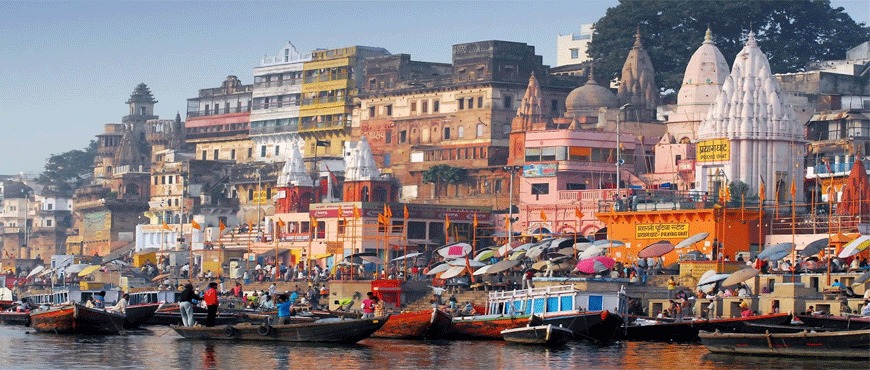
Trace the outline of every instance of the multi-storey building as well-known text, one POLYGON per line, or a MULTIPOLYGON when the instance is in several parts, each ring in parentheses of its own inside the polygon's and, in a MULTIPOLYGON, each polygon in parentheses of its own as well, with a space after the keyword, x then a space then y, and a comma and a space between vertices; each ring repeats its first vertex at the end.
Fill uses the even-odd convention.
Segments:
POLYGON ((500 41, 483 41, 453 45, 453 65, 412 61, 406 54, 369 60, 359 109, 355 118, 359 120, 359 133, 371 142, 376 162, 402 184, 399 200, 409 202, 438 201, 503 208, 508 206, 508 186, 509 174, 502 169, 508 157, 508 136, 518 103, 525 90, 529 76, 533 73, 542 79, 542 98, 547 112, 563 112, 565 96, 574 85, 573 81, 551 76, 532 46, 523 43, 500 41), (436 165, 445 165, 464 169, 466 174, 448 184, 442 181, 425 182, 423 173, 436 165))
POLYGON ((574 33, 563 35, 558 35, 557 40, 557 59, 556 66, 561 67, 571 65, 576 65, 584 62, 590 60, 587 54, 588 46, 591 42, 593 34, 594 24, 581 24, 579 33, 574 33))
POLYGON ((252 95, 253 85, 245 85, 235 76, 228 76, 221 87, 201 89, 197 98, 188 99, 187 118, 185 125, 185 139, 187 143, 195 145, 196 158, 203 160, 229 160, 241 162, 255 160, 252 144, 248 137, 249 133, 250 113, 252 106, 252 95))

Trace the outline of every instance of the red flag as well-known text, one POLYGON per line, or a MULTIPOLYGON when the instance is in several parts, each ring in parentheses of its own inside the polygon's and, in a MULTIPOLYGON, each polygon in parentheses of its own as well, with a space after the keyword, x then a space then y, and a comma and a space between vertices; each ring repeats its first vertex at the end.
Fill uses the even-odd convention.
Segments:
POLYGON ((766 187, 765 182, 763 176, 760 176, 760 180, 761 180, 759 188, 759 199, 761 204, 763 204, 765 197, 766 187))
POLYGON ((796 183, 794 178, 793 177, 791 184, 790 190, 790 194, 792 197, 792 199, 795 199, 797 190, 796 187, 796 183))
POLYGON ((449 215, 445 214, 445 230, 449 230, 450 226, 450 222, 449 215))
POLYGON ((393 214, 389 205, 385 203, 384 206, 384 216, 389 219, 393 217, 393 214))
POLYGON ((201 225, 194 220, 191 220, 191 224, 192 228, 199 230, 201 230, 201 225))

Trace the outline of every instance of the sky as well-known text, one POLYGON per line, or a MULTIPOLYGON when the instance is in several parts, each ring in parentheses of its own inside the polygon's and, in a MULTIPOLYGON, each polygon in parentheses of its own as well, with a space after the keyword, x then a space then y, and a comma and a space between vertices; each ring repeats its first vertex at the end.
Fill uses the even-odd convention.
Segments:
MULTIPOLYGON (((0 14, 5 14, 0 26, 0 70, 5 74, 0 84, 0 174, 40 173, 48 156, 86 147, 107 123, 118 123, 127 111, 126 101, 137 83, 146 82, 156 99, 155 114, 170 120, 179 111, 184 118, 187 98, 196 97, 200 88, 219 87, 227 75, 236 75, 246 84, 253 83, 252 72, 264 55, 275 55, 289 40, 301 51, 359 45, 384 47, 392 53, 408 53, 414 60, 450 63, 452 44, 493 39, 523 42, 533 45, 546 64, 555 65, 557 35, 579 32, 580 24, 597 22, 618 0, 550 1, 378 1, 374 2, 304 1, 264 1, 242 2, 218 1, 88 1, 0 1, 0 14)), ((833 7, 843 6, 856 22, 870 23, 870 0, 832 0, 833 7)))

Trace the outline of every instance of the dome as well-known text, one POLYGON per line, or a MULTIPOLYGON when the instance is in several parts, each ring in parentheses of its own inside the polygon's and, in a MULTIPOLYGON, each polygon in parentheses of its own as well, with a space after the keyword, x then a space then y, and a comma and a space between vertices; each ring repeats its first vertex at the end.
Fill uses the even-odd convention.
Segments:
POLYGON ((597 109, 602 107, 613 108, 618 107, 618 101, 616 95, 609 89, 597 84, 591 71, 590 76, 586 84, 571 91, 567 96, 565 105, 568 113, 579 110, 597 109))
POLYGON ((714 104, 719 91, 730 73, 729 66, 723 55, 713 42, 711 31, 708 29, 703 43, 692 56, 686 68, 682 84, 677 99, 677 112, 703 118, 706 114, 710 106, 714 104))

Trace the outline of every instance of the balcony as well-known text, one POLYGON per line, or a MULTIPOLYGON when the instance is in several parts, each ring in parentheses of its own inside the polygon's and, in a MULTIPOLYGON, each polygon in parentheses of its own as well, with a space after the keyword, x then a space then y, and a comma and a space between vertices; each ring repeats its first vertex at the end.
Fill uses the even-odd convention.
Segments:
MULTIPOLYGON (((833 163, 829 165, 821 164, 818 163, 812 166, 808 167, 807 175, 810 177, 817 175, 824 175, 829 176, 844 175, 852 169, 854 162, 850 161, 848 162, 833 163)), ((864 160, 863 164, 865 168, 870 168, 870 160, 864 160)))
POLYGON ((307 106, 319 104, 339 103, 350 104, 352 99, 344 96, 334 97, 326 97, 308 98, 302 99, 302 105, 307 106))
POLYGON ((340 120, 336 121, 309 122, 306 123, 304 122, 300 124, 299 129, 300 131, 307 130, 336 129, 343 129, 347 124, 349 127, 350 121, 346 120, 340 120))
POLYGON ((313 76, 306 76, 304 79, 304 83, 311 83, 324 82, 333 81, 348 80, 348 73, 339 73, 341 74, 328 75, 330 74, 325 75, 313 76))
POLYGON ((293 124, 283 125, 271 125, 265 126, 251 127, 250 131, 250 135, 261 135, 292 132, 297 132, 299 129, 299 124, 294 122, 293 124))
POLYGON ((236 113, 242 113, 250 111, 250 107, 246 106, 240 107, 225 107, 218 110, 211 109, 207 110, 199 111, 187 111, 187 117, 189 118, 207 116, 236 113))
POLYGON ((258 82, 254 84, 254 88, 256 89, 287 86, 301 85, 303 81, 302 79, 286 79, 288 80, 266 81, 262 82, 258 82))

